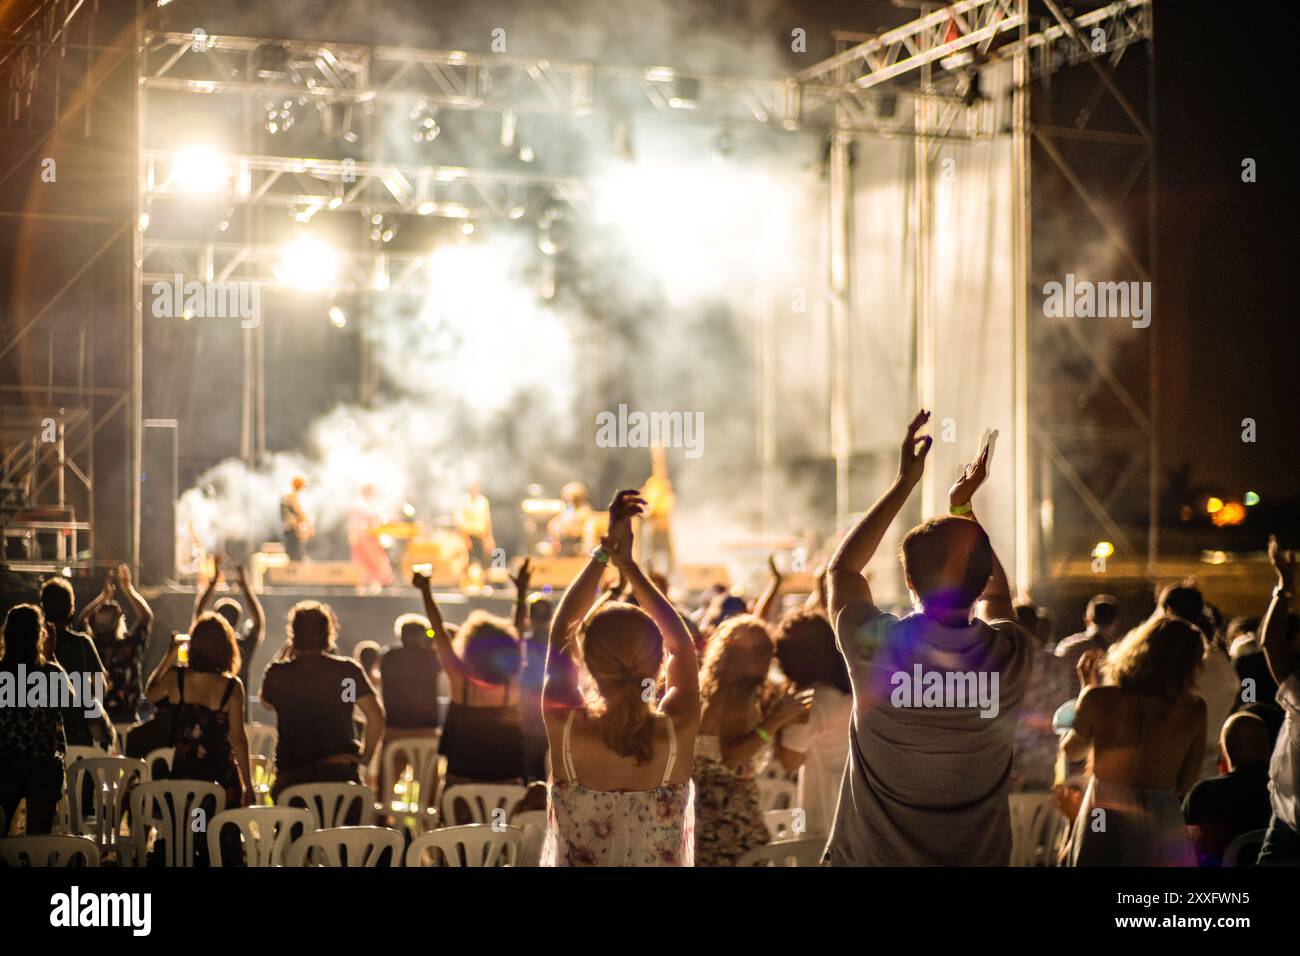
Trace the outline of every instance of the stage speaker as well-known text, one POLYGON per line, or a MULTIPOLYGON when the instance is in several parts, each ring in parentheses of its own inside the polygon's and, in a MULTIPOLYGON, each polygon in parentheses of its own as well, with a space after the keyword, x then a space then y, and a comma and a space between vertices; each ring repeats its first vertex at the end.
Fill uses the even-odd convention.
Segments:
POLYGON ((178 428, 176 420, 148 419, 143 422, 143 445, 141 481, 141 515, 140 536, 141 584, 160 586, 176 576, 176 503, 178 496, 178 428))

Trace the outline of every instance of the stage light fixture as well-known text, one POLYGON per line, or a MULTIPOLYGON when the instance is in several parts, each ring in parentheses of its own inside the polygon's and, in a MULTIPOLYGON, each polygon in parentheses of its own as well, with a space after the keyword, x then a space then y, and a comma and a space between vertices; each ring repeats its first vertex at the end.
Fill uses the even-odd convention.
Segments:
POLYGON ((502 119, 500 137, 500 145, 506 149, 512 149, 515 143, 517 125, 517 116, 512 110, 507 110, 502 112, 502 119))
POLYGON ((258 46, 254 52, 254 67, 256 75, 262 79, 278 79, 286 77, 289 57, 289 51, 285 45, 277 43, 266 43, 258 46))
POLYGON ((700 85, 699 80, 691 77, 676 77, 671 84, 671 94, 668 101, 670 107, 674 109, 692 110, 698 108, 700 85))
POLYGON ((418 204, 416 208, 417 215, 428 216, 434 211, 436 207, 434 202, 426 200, 418 204))
POLYGON ((338 253, 313 236, 303 236, 284 248, 275 269, 277 276, 284 285, 306 292, 325 291, 335 283, 340 266, 338 253))
POLYGON ((1216 514, 1223 509, 1224 503, 1219 497, 1209 497, 1206 503, 1206 512, 1211 515, 1216 514))
POLYGON ((230 176, 230 170, 224 160, 215 150, 205 146, 192 146, 178 151, 172 160, 171 179, 179 191, 196 198, 210 197, 225 190, 230 176))
POLYGON ((475 230, 475 224, 471 221, 463 221, 460 227, 460 231, 465 236, 471 236, 475 230))
POLYGON ((1113 555, 1115 551, 1113 544, 1108 541, 1100 541, 1094 547, 1092 554, 1093 557, 1105 559, 1113 555))
POLYGON ((1246 491, 1244 498, 1244 503, 1248 508, 1259 503, 1260 499, 1258 494, 1252 491, 1246 491))
POLYGON ((337 328, 342 329, 347 325, 347 316, 343 309, 337 305, 331 305, 328 310, 328 316, 332 324, 337 328))
POLYGON ((412 138, 414 142, 432 142, 440 134, 441 130, 436 117, 436 108, 432 107, 425 100, 421 100, 409 111, 409 116, 413 124, 412 138))

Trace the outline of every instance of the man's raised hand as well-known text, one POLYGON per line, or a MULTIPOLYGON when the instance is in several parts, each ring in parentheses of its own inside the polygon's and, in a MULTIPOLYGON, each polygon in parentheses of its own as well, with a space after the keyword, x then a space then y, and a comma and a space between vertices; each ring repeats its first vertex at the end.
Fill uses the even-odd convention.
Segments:
POLYGON ((909 425, 900 450, 900 458, 898 480, 913 488, 920 480, 923 474, 925 459, 932 445, 932 436, 917 436, 917 431, 927 423, 932 413, 926 410, 920 410, 909 425))
POLYGON ((992 446, 998 435, 998 431, 986 429, 981 439, 980 449, 972 462, 966 466, 963 472, 949 489, 949 507, 959 507, 967 505, 971 500, 975 492, 987 480, 992 446))

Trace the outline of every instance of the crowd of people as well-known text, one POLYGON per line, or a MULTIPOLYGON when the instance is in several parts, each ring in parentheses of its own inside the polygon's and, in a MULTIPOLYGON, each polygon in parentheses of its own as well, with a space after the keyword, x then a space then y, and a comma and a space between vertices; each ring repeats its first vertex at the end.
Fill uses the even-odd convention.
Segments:
MULTIPOLYGON (((931 445, 922 411, 905 430, 896 479, 843 538, 806 599, 784 594, 776 562, 768 588, 752 602, 719 588, 693 610, 673 603, 666 580, 643 565, 633 527, 650 505, 640 491, 619 491, 609 506, 607 531, 557 603, 530 588, 529 562, 518 569, 513 621, 476 611, 458 626, 446 622, 426 576, 413 577, 420 608, 397 617, 390 647, 364 641, 351 658, 337 652, 338 625, 328 605, 303 600, 288 615, 286 642, 261 678, 260 704, 273 714, 278 735, 270 797, 297 783, 349 781, 388 791, 376 768, 384 742, 419 736, 438 740, 447 785, 463 782, 534 782, 523 803, 547 809, 542 865, 728 866, 772 840, 759 787, 765 776, 795 781, 796 837, 819 840, 829 865, 1007 865, 1012 857, 1011 795, 1039 792, 1061 817, 1061 837, 1052 849, 1060 865, 1222 865, 1236 839, 1263 830, 1258 863, 1300 862, 1296 789, 1300 771, 1300 619, 1292 611, 1295 557, 1270 539, 1269 554, 1278 581, 1262 618, 1227 621, 1191 580, 1167 586, 1144 621, 1122 634, 1120 601, 1101 593, 1088 603, 1083 631, 1054 642, 1050 615, 1027 600, 1017 603, 973 501, 989 472, 989 441, 949 490, 948 511, 905 532, 899 552, 912 606, 898 615, 878 603, 865 570, 919 482, 931 445)), ((80 615, 66 579, 44 581, 38 603, 17 605, 5 616, 0 674, 100 674, 105 688, 101 718, 88 707, 0 707, 0 814, 14 832, 23 802, 26 833, 49 833, 64 789, 66 748, 83 744, 140 756, 159 745, 174 746, 172 776, 215 782, 232 808, 255 801, 247 729, 249 664, 266 631, 263 609, 238 568, 238 594, 212 603, 222 569, 195 603, 193 621, 147 678, 142 667, 154 615, 122 565, 80 615)))

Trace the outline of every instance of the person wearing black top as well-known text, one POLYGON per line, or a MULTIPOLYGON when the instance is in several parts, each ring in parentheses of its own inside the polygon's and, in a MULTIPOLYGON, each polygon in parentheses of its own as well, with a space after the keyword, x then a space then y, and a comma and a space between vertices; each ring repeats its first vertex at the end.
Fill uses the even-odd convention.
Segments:
MULTIPOLYGON (((80 681, 73 681, 73 687, 84 686, 82 681, 100 679, 106 687, 108 680, 107 671, 91 637, 74 624, 75 595, 70 583, 62 577, 49 577, 42 582, 40 600, 47 628, 53 632, 53 659, 67 672, 80 674, 80 681)), ((65 731, 68 744, 78 746, 98 746, 106 750, 113 741, 114 731, 106 713, 99 707, 99 717, 87 716, 96 709, 87 706, 74 708, 65 715, 65 731)))
POLYGON ((513 624, 476 610, 458 630, 453 642, 431 592, 429 578, 417 573, 412 581, 420 592, 431 628, 437 657, 451 684, 451 700, 442 737, 441 754, 447 758, 447 783, 517 781, 523 777, 523 743, 520 723, 519 698, 521 655, 519 638, 513 624))
POLYGON ((289 640, 280 658, 267 667, 262 684, 261 702, 275 712, 277 721, 276 778, 271 795, 274 800, 287 786, 313 782, 367 782, 363 770, 369 766, 385 731, 385 712, 367 675, 355 661, 335 655, 335 620, 329 607, 312 600, 297 603, 289 614, 289 640), (364 745, 359 744, 354 734, 353 709, 360 709, 365 721, 364 745))
POLYGON ((1268 762, 1271 750, 1269 729, 1262 719, 1250 713, 1238 712, 1225 721, 1220 738, 1220 752, 1229 772, 1225 774, 1200 781, 1188 793, 1183 806, 1184 818, 1195 833, 1195 846, 1199 864, 1204 867, 1223 866, 1223 851, 1237 836, 1268 827, 1271 813, 1268 785, 1268 762))

